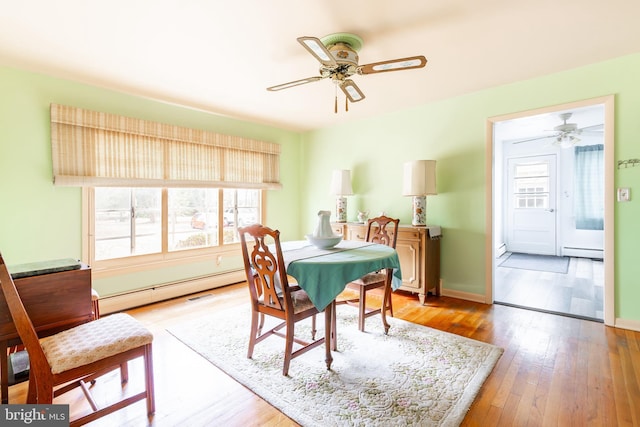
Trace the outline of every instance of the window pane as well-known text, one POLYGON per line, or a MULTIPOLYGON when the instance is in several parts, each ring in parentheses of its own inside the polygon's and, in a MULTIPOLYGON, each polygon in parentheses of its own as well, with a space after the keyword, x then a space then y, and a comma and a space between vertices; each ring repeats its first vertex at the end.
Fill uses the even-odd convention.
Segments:
POLYGON ((92 262, 145 254, 163 253, 163 246, 166 242, 168 252, 215 247, 240 242, 236 227, 245 226, 260 221, 262 190, 205 189, 201 188, 194 189, 176 188, 166 189, 120 188, 93 188, 93 195, 95 208, 92 213, 95 232, 93 237, 94 255, 92 262), (163 211, 163 205, 166 201, 166 211, 163 211))
POLYGON ((548 163, 535 163, 533 164, 524 164, 516 165, 515 170, 514 184, 515 202, 515 207, 523 209, 544 209, 548 208, 549 198, 549 167, 548 163))
POLYGON ((225 227, 224 228, 224 244, 230 243, 239 242, 239 237, 237 232, 237 228, 260 222, 260 190, 236 189, 223 189, 225 227))
POLYGON ((218 189, 192 189, 176 188, 168 190, 168 241, 169 251, 214 246, 218 245, 218 189))
POLYGON ((539 178, 516 178, 515 183, 517 193, 544 193, 548 192, 549 179, 546 177, 539 178))
POLYGON ((100 260, 124 257, 129 256, 161 252, 161 189, 99 188, 95 188, 95 259, 100 260))
POLYGON ((548 176, 548 163, 535 163, 531 164, 519 164, 515 166, 515 176, 520 178, 525 177, 548 176))

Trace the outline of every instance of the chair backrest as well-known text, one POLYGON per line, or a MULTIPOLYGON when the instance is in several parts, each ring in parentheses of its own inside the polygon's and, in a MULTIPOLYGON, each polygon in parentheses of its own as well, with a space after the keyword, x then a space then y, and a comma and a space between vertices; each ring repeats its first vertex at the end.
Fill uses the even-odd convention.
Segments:
POLYGON ((14 282, 8 270, 2 255, 0 253, 0 285, 8 308, 19 336, 29 355, 30 370, 34 373, 51 373, 51 368, 41 347, 38 336, 32 322, 29 317, 20 297, 14 282))
POLYGON ((378 217, 372 218, 367 221, 367 230, 365 240, 369 242, 387 245, 395 249, 397 240, 399 220, 382 215, 378 217))
POLYGON ((287 307, 291 307, 291 299, 289 288, 288 278, 286 274, 280 241, 280 232, 259 224, 254 224, 249 226, 238 228, 243 256, 245 271, 254 308, 260 303, 275 309, 285 311, 287 307), (248 240, 246 235, 251 236, 248 240))

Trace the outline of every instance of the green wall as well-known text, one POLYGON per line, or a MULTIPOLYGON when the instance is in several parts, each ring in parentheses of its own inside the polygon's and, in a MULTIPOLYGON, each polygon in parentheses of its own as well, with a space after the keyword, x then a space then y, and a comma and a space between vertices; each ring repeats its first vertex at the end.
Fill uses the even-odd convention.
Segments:
MULTIPOLYGON (((81 258, 81 188, 55 187, 52 183, 49 104, 55 103, 138 118, 279 143, 282 147, 281 190, 267 192, 267 223, 282 230, 284 239, 299 239, 300 151, 301 136, 297 133, 201 112, 77 83, 5 67, 0 68, 0 249, 8 265, 62 258, 81 258)), ((227 256, 219 267, 213 262, 198 262, 178 268, 163 268, 122 276, 94 280, 94 286, 102 296, 237 268, 241 265, 239 254, 236 260, 227 256)))
MULTIPOLYGON (((636 54, 532 80, 519 82, 429 104, 416 108, 357 122, 306 133, 304 137, 304 155, 307 173, 302 198, 304 228, 312 231, 315 212, 320 209, 334 209, 334 198, 327 193, 331 169, 351 169, 354 195, 348 198, 348 221, 355 220, 358 210, 368 210, 373 215, 383 211, 410 224, 410 199, 401 196, 402 163, 415 159, 437 159, 437 178, 438 196, 427 196, 427 223, 443 227, 441 275, 445 289, 481 295, 485 294, 485 245, 486 175, 491 172, 485 170, 487 118, 491 117, 607 95, 615 94, 615 159, 640 158, 640 73, 640 55, 636 54)), ((640 234, 640 202, 633 201, 615 206, 615 261, 616 317, 634 321, 640 321, 640 264, 636 256, 640 234)), ((640 167, 615 170, 616 186, 631 187, 640 180, 640 167)))
MULTIPOLYGON (((544 77, 485 90, 370 119, 301 134, 210 114, 24 71, 0 67, 0 249, 9 264, 81 256, 81 193, 79 189, 53 186, 51 176, 49 121, 49 103, 57 103, 275 142, 282 144, 282 190, 268 192, 266 224, 282 230, 285 239, 296 239, 313 230, 318 209, 334 210, 334 197, 328 194, 331 170, 341 168, 351 169, 355 195, 349 197, 349 220, 354 220, 358 210, 368 210, 373 215, 382 211, 410 223, 410 199, 401 196, 402 163, 412 159, 437 159, 438 195, 428 197, 428 223, 443 226, 441 275, 446 289, 482 295, 485 289, 485 188, 486 124, 489 117, 611 94, 615 95, 615 159, 640 158, 640 79, 640 53, 544 77)), ((636 258, 637 243, 640 239, 640 204, 635 200, 633 184, 640 181, 640 167, 615 170, 616 186, 632 187, 632 202, 615 205, 615 258, 616 318, 640 322, 640 264, 636 258)), ((202 262, 190 268, 112 279, 108 287, 134 288, 214 271, 217 267, 202 262)))

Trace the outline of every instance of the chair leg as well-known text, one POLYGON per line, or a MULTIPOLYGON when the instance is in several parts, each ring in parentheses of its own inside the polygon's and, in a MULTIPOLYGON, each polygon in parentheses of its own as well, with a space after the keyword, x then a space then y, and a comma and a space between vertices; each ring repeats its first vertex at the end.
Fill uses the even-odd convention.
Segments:
POLYGON ((312 318, 311 323, 312 321, 311 339, 312 341, 315 340, 316 332, 317 332, 316 321, 316 315, 313 315, 312 318))
POLYGON ((152 348, 151 344, 147 344, 145 348, 144 362, 145 368, 145 383, 147 395, 146 397, 147 403, 147 411, 148 415, 152 415, 155 411, 155 403, 154 382, 153 365, 152 352, 152 348))
POLYGON ((120 372, 121 380, 121 384, 126 384, 128 381, 129 376, 128 375, 128 362, 127 362, 120 364, 120 372))
POLYGON ((364 332, 365 326, 366 304, 366 291, 364 286, 360 286, 360 291, 359 300, 360 298, 359 307, 359 330, 363 332, 364 332))
POLYGON ((253 353, 256 341, 258 332, 258 321, 259 313, 253 310, 251 321, 250 336, 248 348, 247 358, 252 358, 253 353))
POLYGON ((265 317, 264 313, 260 313, 260 320, 257 332, 259 334, 261 333, 265 322, 265 317))
POLYGON ((387 322, 386 315, 387 310, 391 311, 391 315, 393 318, 393 313, 391 299, 391 277, 390 277, 392 273, 388 269, 387 274, 387 281, 384 287, 384 291, 382 300, 381 305, 381 314, 383 325, 385 331, 385 335, 387 334, 390 327, 389 323, 387 322))
POLYGON ((388 331, 390 327, 386 319, 386 311, 387 311, 385 306, 386 304, 385 299, 386 301, 386 297, 383 297, 382 304, 380 312, 385 333, 385 335, 388 334, 388 331))
POLYGON ((32 370, 30 370, 29 375, 29 381, 28 386, 27 399, 26 403, 29 404, 36 404, 37 402, 37 389, 36 380, 35 378, 32 370))
POLYGON ((290 364, 292 358, 294 339, 294 322, 291 320, 287 320, 287 324, 285 338, 285 351, 284 358, 283 375, 287 377, 290 364))

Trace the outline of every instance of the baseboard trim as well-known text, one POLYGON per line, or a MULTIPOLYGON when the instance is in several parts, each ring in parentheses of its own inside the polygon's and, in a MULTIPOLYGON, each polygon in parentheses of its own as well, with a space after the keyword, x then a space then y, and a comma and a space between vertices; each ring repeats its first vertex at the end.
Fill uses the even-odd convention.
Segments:
POLYGON ((479 303, 484 303, 491 304, 491 302, 486 302, 486 298, 485 295, 478 294, 466 292, 447 289, 441 289, 441 295, 443 296, 461 299, 479 303))
POLYGON ((614 327, 624 329, 640 332, 640 321, 635 320, 627 319, 616 318, 614 327))
POLYGON ((604 259, 604 250, 600 249, 579 248, 571 247, 562 247, 562 256, 577 257, 597 259, 604 259))
POLYGON ((245 277, 244 271, 234 271, 225 273, 203 277, 141 289, 121 294, 107 296, 99 298, 99 309, 101 314, 107 314, 121 311, 141 306, 216 288, 244 281, 245 277))

